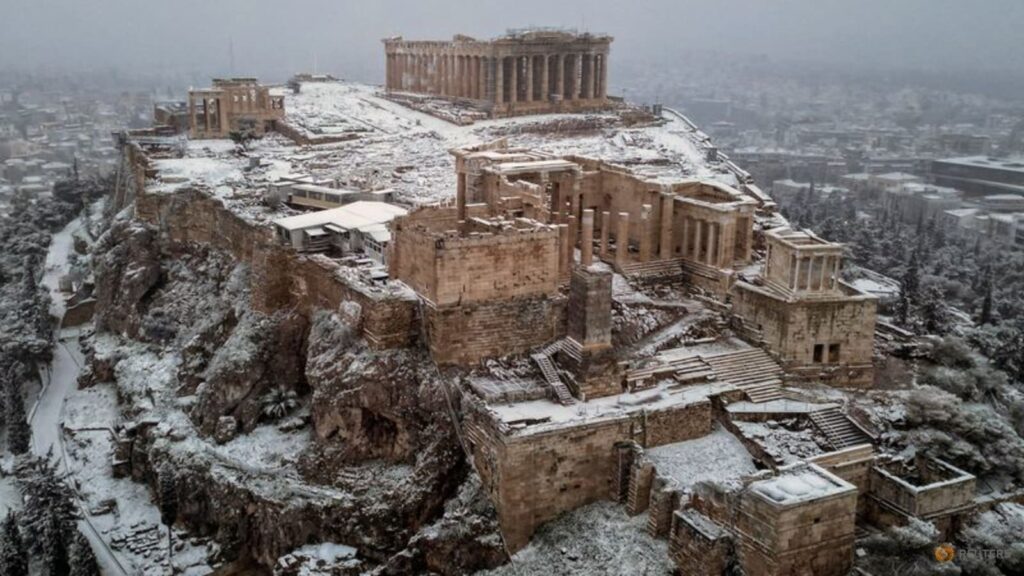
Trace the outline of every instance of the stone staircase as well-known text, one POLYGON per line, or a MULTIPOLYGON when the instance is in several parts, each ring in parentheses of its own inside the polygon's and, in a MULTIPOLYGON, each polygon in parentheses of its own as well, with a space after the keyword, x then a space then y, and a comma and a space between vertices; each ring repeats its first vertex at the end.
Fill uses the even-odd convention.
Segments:
POLYGON ((704 360, 714 371, 719 380, 731 382, 742 390, 751 402, 759 403, 783 398, 780 390, 782 370, 770 355, 759 347, 733 352, 729 352, 705 356, 704 360))
POLYGON ((622 275, 633 278, 649 278, 671 276, 679 276, 683 271, 681 258, 674 259, 653 260, 645 262, 637 262, 625 264, 622 268, 622 275))
POLYGON ((538 352, 531 355, 531 357, 537 365, 547 383, 554 391, 558 401, 563 405, 571 405, 576 403, 576 399, 572 395, 568 388, 562 381, 555 366, 551 360, 552 354, 556 352, 560 347, 560 341, 550 344, 538 352))
POLYGON ((834 407, 813 412, 809 414, 811 421, 826 437, 834 449, 838 450, 859 444, 872 443, 873 439, 856 425, 851 419, 838 408, 834 407))

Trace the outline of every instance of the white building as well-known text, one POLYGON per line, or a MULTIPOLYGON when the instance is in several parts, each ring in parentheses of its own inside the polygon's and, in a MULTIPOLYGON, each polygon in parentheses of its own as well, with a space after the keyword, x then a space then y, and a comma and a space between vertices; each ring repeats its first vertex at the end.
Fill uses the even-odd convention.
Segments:
POLYGON ((343 253, 361 251, 378 262, 384 263, 386 249, 391 237, 388 223, 396 217, 407 214, 407 209, 383 202, 358 201, 341 207, 278 219, 273 223, 280 238, 297 250, 304 252, 325 251, 333 247, 343 253))

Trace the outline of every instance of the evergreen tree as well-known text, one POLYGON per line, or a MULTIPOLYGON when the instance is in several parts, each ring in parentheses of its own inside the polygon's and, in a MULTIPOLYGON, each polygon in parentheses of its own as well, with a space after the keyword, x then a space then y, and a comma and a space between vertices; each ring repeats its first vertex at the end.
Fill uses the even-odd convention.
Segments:
POLYGON ((51 511, 47 516, 40 546, 40 559, 48 571, 49 576, 70 576, 71 569, 68 554, 67 543, 69 528, 67 520, 62 518, 59 511, 51 511))
POLYGON ((17 363, 8 370, 8 374, 5 384, 5 419, 8 425, 7 436, 7 447, 12 454, 19 455, 29 451, 31 439, 31 430, 27 420, 21 391, 20 376, 23 372, 22 364, 17 363))
MULTIPOLYGON (((25 502, 24 508, 20 516, 21 525, 30 553, 44 557, 50 554, 57 554, 61 551, 53 541, 59 539, 63 547, 65 533, 72 527, 76 512, 72 491, 57 472, 56 463, 52 460, 52 448, 45 458, 33 457, 23 457, 16 466, 17 482, 25 502)), ((54 558, 59 566, 59 555, 54 558)), ((66 550, 63 558, 66 564, 66 550)))
POLYGON ((910 260, 900 282, 900 290, 897 305, 897 318, 899 323, 904 326, 908 325, 911 318, 912 308, 918 297, 919 281, 919 267, 916 249, 911 255, 910 260))
POLYGON ((13 511, 9 511, 0 530, 0 576, 28 576, 28 555, 18 527, 18 520, 16 515, 13 511))
POLYGON ((99 576, 100 574, 97 562, 93 551, 87 539, 80 531, 76 531, 70 548, 71 556, 70 576, 99 576))

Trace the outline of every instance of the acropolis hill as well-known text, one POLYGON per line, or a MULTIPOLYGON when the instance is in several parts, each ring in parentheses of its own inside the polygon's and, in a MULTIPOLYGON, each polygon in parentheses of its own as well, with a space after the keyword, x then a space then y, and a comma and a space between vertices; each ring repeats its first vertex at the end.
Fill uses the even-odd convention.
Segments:
POLYGON ((480 41, 460 34, 449 41, 384 39, 385 76, 378 87, 304 73, 282 87, 250 78, 219 79, 192 91, 177 118, 159 118, 154 128, 118 134, 121 163, 107 212, 113 223, 93 248, 96 334, 83 381, 115 384, 120 402, 112 474, 153 485, 168 464, 180 477, 179 527, 214 539, 225 556, 284 574, 298 573, 302 547, 331 542, 348 548, 338 574, 514 572, 557 522, 579 522, 611 543, 628 537, 644 542, 643 571, 711 576, 739 566, 747 576, 846 575, 853 566, 858 537, 924 519, 950 535, 981 508, 1003 501, 976 495, 975 476, 943 460, 883 449, 875 415, 883 408, 870 393, 884 381, 882 349, 908 336, 877 320, 877 299, 844 281, 844 246, 787 222, 757 183, 686 116, 670 108, 609 97, 615 60, 609 35, 537 29, 480 41), (289 393, 298 407, 279 423, 266 415, 265 398, 289 393))

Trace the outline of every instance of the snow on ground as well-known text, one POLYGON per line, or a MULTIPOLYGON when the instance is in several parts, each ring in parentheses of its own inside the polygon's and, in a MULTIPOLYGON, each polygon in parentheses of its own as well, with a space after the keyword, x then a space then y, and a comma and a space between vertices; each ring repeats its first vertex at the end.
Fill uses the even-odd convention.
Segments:
POLYGON ((645 455, 654 465, 659 476, 669 479, 672 484, 679 488, 688 488, 701 481, 712 481, 728 487, 741 488, 740 478, 758 471, 742 442, 717 423, 712 433, 697 439, 656 447, 645 451, 645 455))
POLYGON ((801 429, 791 430, 774 421, 760 422, 753 422, 735 421, 734 423, 745 437, 752 439, 760 445, 772 456, 787 464, 798 462, 825 452, 816 439, 817 435, 813 429, 809 427, 801 429))
POLYGON ((480 575, 501 576, 625 575, 667 575, 674 571, 668 552, 667 541, 656 539, 646 532, 647 516, 643 514, 632 517, 627 516, 623 507, 615 503, 598 502, 563 515, 539 528, 528 546, 515 554, 510 563, 491 571, 476 573, 480 575))

